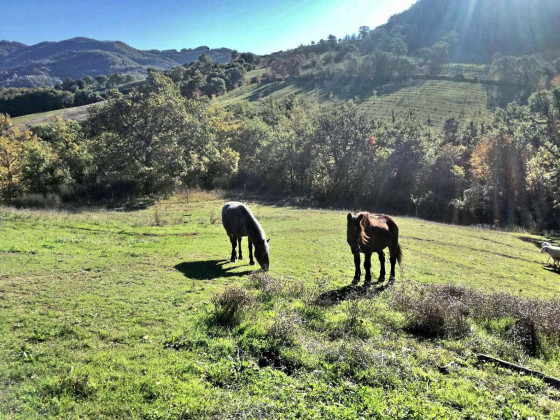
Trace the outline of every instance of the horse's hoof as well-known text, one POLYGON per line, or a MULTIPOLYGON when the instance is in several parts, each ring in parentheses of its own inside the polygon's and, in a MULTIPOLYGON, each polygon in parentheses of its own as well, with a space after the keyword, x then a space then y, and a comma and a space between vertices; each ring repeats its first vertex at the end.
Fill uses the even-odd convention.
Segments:
POLYGON ((364 284, 364 288, 366 289, 370 287, 371 285, 371 281, 365 281, 364 284))
POLYGON ((243 257, 241 256, 237 258, 239 259, 237 260, 243 260, 243 257))
POLYGON ((255 265, 255 262, 254 261, 250 261, 249 264, 250 265, 255 265))
POLYGON ((385 277, 380 277, 378 278, 376 283, 381 283, 385 281, 385 277))
POLYGON ((235 263, 236 261, 236 259, 232 258, 231 257, 230 262, 235 263))
POLYGON ((396 279, 396 277, 394 276, 390 276, 389 278, 389 282, 394 282, 396 279))
POLYGON ((356 286, 359 283, 360 279, 361 278, 354 278, 351 284, 352 286, 356 286))

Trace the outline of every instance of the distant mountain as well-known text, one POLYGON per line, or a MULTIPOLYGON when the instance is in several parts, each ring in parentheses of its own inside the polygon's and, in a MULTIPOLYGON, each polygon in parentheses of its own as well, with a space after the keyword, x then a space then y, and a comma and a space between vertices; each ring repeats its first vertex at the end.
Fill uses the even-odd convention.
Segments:
POLYGON ((227 62, 231 55, 232 50, 227 48, 211 49, 207 47, 200 47, 195 49, 169 50, 162 51, 156 50, 145 51, 136 49, 120 41, 100 41, 87 38, 79 37, 57 42, 43 42, 30 46, 18 42, 0 41, 0 87, 12 86, 17 87, 27 87, 47 85, 53 85, 66 78, 78 79, 87 75, 94 77, 101 74, 108 75, 117 72, 129 73, 137 75, 144 74, 148 67, 160 69, 165 69, 192 61, 196 61, 201 53, 205 53, 217 62, 227 62))
POLYGON ((0 42, 0 57, 2 57, 12 53, 22 48, 28 47, 26 45, 18 42, 14 42, 3 40, 1 41, 0 42))
POLYGON ((488 62, 494 53, 501 53, 505 55, 518 55, 557 52, 560 48, 560 0, 419 0, 407 10, 391 17, 385 27, 389 30, 397 25, 402 25, 409 49, 412 52, 423 47, 429 47, 451 31, 456 31, 459 35, 459 40, 452 53, 452 59, 465 62, 488 62))

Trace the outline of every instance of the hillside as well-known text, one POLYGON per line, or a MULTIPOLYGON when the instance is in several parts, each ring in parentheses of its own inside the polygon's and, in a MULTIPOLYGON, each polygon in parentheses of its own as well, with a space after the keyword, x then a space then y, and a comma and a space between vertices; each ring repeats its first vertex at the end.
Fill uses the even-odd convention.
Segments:
MULTIPOLYGON (((353 275, 352 256, 345 242, 346 212, 295 208, 280 203, 250 204, 271 240, 271 276, 253 275, 255 269, 246 260, 229 263, 230 244, 218 218, 225 197, 201 193, 175 197, 141 211, 94 211, 65 212, 1 209, 0 214, 1 253, 0 384, 0 418, 311 418, 548 418, 558 414, 560 393, 539 379, 476 362, 476 355, 482 352, 516 362, 558 377, 560 372, 557 348, 550 341, 534 354, 523 324, 501 313, 527 297, 555 298, 560 291, 558 275, 545 266, 536 244, 549 238, 432 223, 417 219, 397 217, 405 261, 393 287, 374 285, 370 293, 347 287, 353 275), (412 328, 402 306, 420 292, 440 291, 440 298, 457 299, 463 288, 423 289, 419 287, 450 282, 487 292, 487 307, 487 321, 476 317, 477 300, 466 307, 457 300, 451 307, 450 335, 430 336, 412 328), (233 308, 230 315, 221 311, 230 302, 233 308)), ((426 311, 433 310, 433 325, 437 325, 441 301, 423 300, 426 311)), ((538 301, 541 315, 555 307, 551 301, 538 301)), ((375 275, 379 266, 376 258, 372 265, 375 275)), ((528 315, 534 306, 525 306, 528 315)))
POLYGON ((423 47, 429 47, 451 31, 456 31, 459 36, 458 42, 452 52, 451 60, 463 62, 489 62, 495 53, 507 55, 519 55, 539 53, 554 54, 553 58, 560 57, 560 3, 556 0, 538 0, 534 1, 518 0, 419 0, 407 10, 390 18, 387 24, 381 27, 389 30, 401 24, 410 51, 414 52, 423 47))
POLYGON ((58 42, 44 42, 30 46, 13 42, 1 41, 0 46, 0 87, 31 87, 37 85, 53 85, 66 78, 77 79, 87 75, 94 77, 101 74, 108 75, 118 72, 127 73, 136 75, 145 74, 147 67, 165 69, 192 61, 196 61, 199 55, 203 52, 218 62, 227 62, 230 57, 232 50, 226 48, 212 49, 205 47, 200 47, 196 49, 170 50, 161 51, 157 50, 144 51, 136 49, 120 41, 101 41, 80 37, 58 42))
POLYGON ((86 105, 38 113, 17 117, 12 119, 13 123, 21 129, 29 129, 38 125, 48 123, 54 121, 58 117, 65 119, 83 122, 88 116, 88 108, 95 105, 101 105, 99 104, 89 104, 86 105))

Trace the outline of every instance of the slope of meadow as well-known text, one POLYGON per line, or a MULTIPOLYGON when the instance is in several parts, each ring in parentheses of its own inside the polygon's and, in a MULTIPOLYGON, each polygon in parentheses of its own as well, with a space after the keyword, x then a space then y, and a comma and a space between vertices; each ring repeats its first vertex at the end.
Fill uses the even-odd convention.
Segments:
MULTIPOLYGON (((255 268, 243 261, 228 263, 230 244, 218 219, 224 197, 199 193, 188 201, 181 195, 143 210, 62 212, 2 209, 0 215, 0 418, 82 417, 94 418, 292 417, 353 418, 360 416, 475 418, 492 417, 544 417, 560 412, 560 393, 537 379, 487 365, 477 366, 474 356, 478 351, 493 354, 560 376, 558 348, 550 344, 533 356, 510 333, 508 319, 483 324, 469 318, 468 331, 457 337, 424 337, 407 328, 407 318, 395 304, 412 284, 455 283, 472 288, 502 291, 514 296, 553 298, 560 292, 559 276, 545 265, 536 245, 544 238, 522 233, 509 233, 433 223, 411 218, 398 218, 405 261, 394 287, 374 289, 368 292, 346 288, 353 274, 352 258, 345 241, 345 212, 251 204, 271 240, 271 276, 251 275, 255 268), (321 305, 319 298, 333 294, 340 298, 321 305)), ((379 266, 374 260, 374 276, 379 266)))
POLYGON ((96 104, 90 104, 81 106, 50 111, 32 114, 16 117, 12 119, 13 123, 22 129, 28 129, 34 126, 47 123, 52 121, 59 117, 66 119, 77 121, 84 121, 88 116, 88 108, 96 104))

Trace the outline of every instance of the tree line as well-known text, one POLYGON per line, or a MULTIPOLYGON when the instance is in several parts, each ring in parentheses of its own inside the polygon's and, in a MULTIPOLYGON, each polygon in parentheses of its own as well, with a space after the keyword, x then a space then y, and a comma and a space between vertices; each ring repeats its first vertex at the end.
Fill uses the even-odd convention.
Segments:
POLYGON ((165 194, 185 186, 236 188, 309 196, 324 203, 402 214, 409 214, 447 222, 529 226, 542 229, 558 227, 560 196, 560 79, 553 80, 550 87, 530 96, 527 107, 513 103, 502 110, 462 123, 449 118, 443 129, 428 126, 410 112, 396 116, 392 122, 373 121, 352 102, 336 101, 324 106, 292 96, 282 100, 265 99, 259 106, 241 103, 226 109, 204 97, 184 98, 179 85, 166 76, 155 72, 150 74, 146 82, 128 94, 118 93, 102 105, 94 107, 84 124, 60 120, 20 132, 5 115, 0 122, 0 192, 4 201, 15 203, 25 194, 58 195, 67 200, 85 199, 89 200, 165 194))
POLYGON ((12 117, 90 104, 104 100, 111 89, 121 88, 137 79, 133 75, 121 73, 115 73, 109 76, 99 75, 95 79, 89 76, 76 80, 68 78, 61 83, 53 87, 27 88, 8 88, 0 90, 0 113, 8 114, 12 117))

